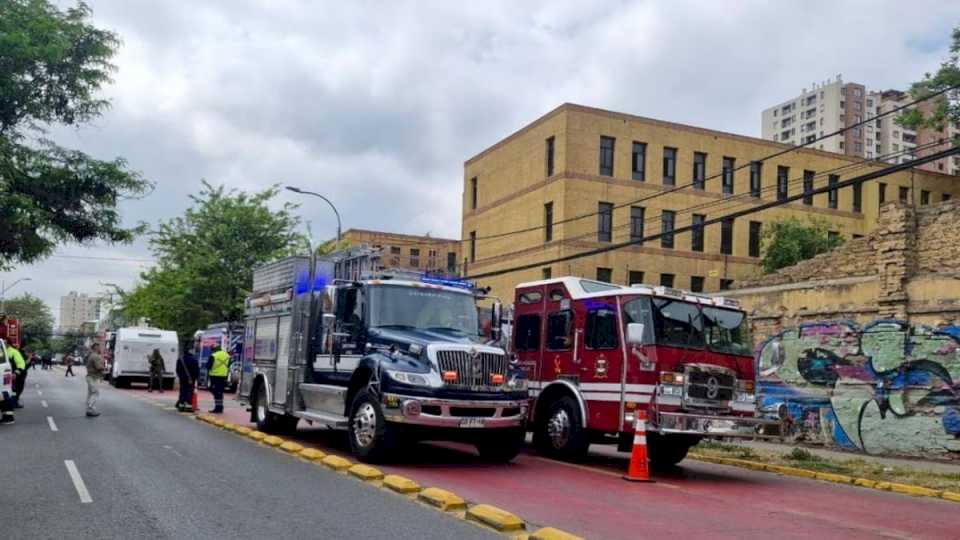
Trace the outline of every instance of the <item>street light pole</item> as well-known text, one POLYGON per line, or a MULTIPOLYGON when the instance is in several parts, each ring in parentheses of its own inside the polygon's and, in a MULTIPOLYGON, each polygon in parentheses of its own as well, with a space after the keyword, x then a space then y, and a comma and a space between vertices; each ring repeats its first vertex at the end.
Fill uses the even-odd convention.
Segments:
POLYGON ((286 189, 295 193, 311 195, 322 199, 331 207, 334 212, 337 219, 337 227, 336 248, 339 252, 341 241, 341 219, 338 211, 331 201, 321 194, 309 191, 303 190, 299 188, 291 186, 286 186, 286 189))
POLYGON ((0 281, 0 314, 5 313, 5 293, 19 283, 23 281, 32 281, 31 277, 16 279, 10 286, 5 286, 5 281, 0 281))

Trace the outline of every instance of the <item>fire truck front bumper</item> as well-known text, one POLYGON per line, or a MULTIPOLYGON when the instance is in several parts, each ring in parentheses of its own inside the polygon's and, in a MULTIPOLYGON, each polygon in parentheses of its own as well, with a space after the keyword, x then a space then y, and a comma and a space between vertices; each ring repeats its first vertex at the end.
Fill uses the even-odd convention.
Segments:
POLYGON ((738 437, 761 438, 777 438, 781 432, 781 420, 757 417, 719 416, 673 412, 659 412, 656 416, 656 423, 648 427, 648 430, 662 434, 676 434, 695 435, 707 437, 738 437))
POLYGON ((523 426, 527 416, 528 400, 461 400, 434 398, 386 393, 383 397, 384 416, 386 421, 426 427, 466 429, 495 429, 514 428, 523 426))

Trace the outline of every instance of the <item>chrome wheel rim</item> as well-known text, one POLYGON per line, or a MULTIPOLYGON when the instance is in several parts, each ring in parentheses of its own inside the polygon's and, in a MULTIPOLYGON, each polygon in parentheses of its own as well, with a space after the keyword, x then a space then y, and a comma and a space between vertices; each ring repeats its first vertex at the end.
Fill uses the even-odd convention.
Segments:
POLYGON ((258 395, 256 411, 258 421, 262 423, 266 421, 267 414, 266 407, 262 395, 258 395))
POLYGON ((557 449, 563 448, 569 440, 571 427, 570 418, 565 410, 559 408, 549 420, 547 424, 547 434, 553 447, 557 449))
POLYGON ((363 403, 356 411, 352 422, 354 438, 357 445, 363 448, 369 447, 373 442, 375 438, 377 421, 376 412, 372 404, 368 403, 363 403))

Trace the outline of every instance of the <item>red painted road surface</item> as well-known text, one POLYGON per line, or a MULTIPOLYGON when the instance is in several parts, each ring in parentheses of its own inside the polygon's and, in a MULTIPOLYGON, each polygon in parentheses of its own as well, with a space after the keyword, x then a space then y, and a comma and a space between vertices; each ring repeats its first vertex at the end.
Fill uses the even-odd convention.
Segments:
MULTIPOLYGON (((601 449, 593 452, 589 462, 578 465, 561 463, 526 452, 508 465, 483 464, 470 447, 448 444, 416 445, 405 462, 380 467, 387 472, 405 475, 426 487, 434 486, 450 490, 469 500, 497 505, 537 524, 556 527, 589 538, 635 540, 645 538, 704 536, 713 539, 794 539, 921 538, 960 539, 960 505, 940 500, 914 497, 687 460, 671 474, 656 474, 654 484, 629 483, 620 478, 627 466, 628 455, 601 449)), ((302 424, 295 437, 286 437, 299 443, 350 458, 344 434, 302 424)), ((249 414, 229 396, 224 420, 249 426, 249 414)), ((126 392, 173 404, 176 393, 151 394, 135 389, 126 392)), ((201 392, 201 413, 213 406, 208 393, 201 392)))

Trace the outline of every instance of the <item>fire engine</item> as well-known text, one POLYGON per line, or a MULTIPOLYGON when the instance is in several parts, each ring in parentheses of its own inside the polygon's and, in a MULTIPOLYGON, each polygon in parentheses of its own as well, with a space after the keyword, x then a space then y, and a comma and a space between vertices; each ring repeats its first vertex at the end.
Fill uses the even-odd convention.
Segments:
POLYGON ((21 347, 20 324, 19 320, 1 315, 0 316, 0 339, 3 339, 7 343, 18 349, 22 348, 21 347))
POLYGON ((518 366, 528 374, 532 402, 530 422, 537 451, 566 460, 583 459, 591 443, 616 442, 625 451, 633 438, 635 414, 640 410, 648 413, 647 435, 651 464, 664 467, 680 462, 691 447, 706 437, 756 437, 777 420, 758 417, 755 396, 755 374, 747 317, 735 300, 702 296, 671 288, 642 285, 622 286, 575 277, 565 277, 521 284, 516 287, 512 349, 518 366))

